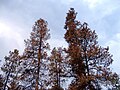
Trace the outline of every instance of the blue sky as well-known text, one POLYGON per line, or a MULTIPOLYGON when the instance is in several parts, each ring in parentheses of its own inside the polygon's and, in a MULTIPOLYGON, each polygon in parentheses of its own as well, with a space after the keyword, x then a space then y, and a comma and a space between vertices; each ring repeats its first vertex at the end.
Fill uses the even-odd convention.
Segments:
POLYGON ((114 61, 112 65, 112 70, 118 72, 120 75, 120 59, 120 11, 120 0, 0 0, 0 59, 4 60, 3 59, 3 57, 8 54, 9 51, 15 49, 15 48, 19 49, 22 54, 24 47, 24 39, 30 38, 29 37, 30 33, 32 29, 34 22, 40 18, 41 18, 45 19, 48 23, 48 27, 50 28, 51 38, 49 41, 52 47, 53 46, 67 46, 66 42, 65 42, 63 37, 64 37, 65 30, 63 29, 66 15, 70 7, 76 8, 75 9, 77 13, 78 11, 77 19, 81 21, 82 22, 87 22, 92 30, 96 30, 96 32, 98 35, 98 40, 100 45, 103 46, 109 46, 110 50, 110 53, 114 55, 113 56, 114 61))

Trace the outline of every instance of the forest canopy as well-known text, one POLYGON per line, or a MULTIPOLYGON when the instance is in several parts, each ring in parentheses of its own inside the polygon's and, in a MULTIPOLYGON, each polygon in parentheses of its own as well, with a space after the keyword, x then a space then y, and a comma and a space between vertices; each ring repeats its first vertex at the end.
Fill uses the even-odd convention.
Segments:
POLYGON ((106 88, 109 90, 120 90, 120 84, 119 75, 111 70, 110 66, 113 62, 113 60, 112 56, 109 52, 109 47, 104 47, 100 46, 97 40, 98 39, 98 35, 96 34, 95 30, 91 30, 87 23, 83 21, 83 23, 78 20, 76 20, 77 14, 77 12, 73 9, 75 8, 70 8, 70 9, 67 13, 64 28, 65 31, 64 38, 67 43, 67 47, 59 47, 53 46, 55 47, 50 49, 50 45, 48 42, 51 36, 50 35, 47 21, 41 18, 35 22, 33 26, 32 31, 30 34, 30 38, 24 40, 25 44, 24 52, 20 56, 18 48, 13 50, 14 51, 10 51, 8 56, 5 56, 4 60, 5 60, 4 64, 1 66, 2 74, 0 74, 0 90, 104 90, 102 89, 106 88))

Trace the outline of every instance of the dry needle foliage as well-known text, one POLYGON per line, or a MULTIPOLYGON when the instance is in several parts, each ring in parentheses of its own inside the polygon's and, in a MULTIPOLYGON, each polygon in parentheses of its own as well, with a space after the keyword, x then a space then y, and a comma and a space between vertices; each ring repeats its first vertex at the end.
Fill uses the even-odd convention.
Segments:
POLYGON ((47 59, 47 50, 51 49, 50 48, 48 42, 47 44, 47 40, 50 38, 49 29, 47 27, 47 22, 45 20, 41 19, 39 19, 38 21, 37 19, 37 23, 36 21, 33 27, 33 29, 31 33, 30 39, 25 40, 26 47, 25 48, 23 56, 25 60, 23 62, 23 66, 25 67, 22 75, 24 83, 26 79, 26 84, 30 86, 26 86, 28 87, 31 86, 31 88, 35 88, 35 90, 38 90, 43 88, 46 87, 47 82, 46 77, 47 79, 46 75, 46 71, 47 71, 46 67, 47 63, 46 65, 47 59))
MULTIPOLYGON (((84 90, 88 89, 93 90, 100 89, 100 85, 101 83, 104 84, 108 83, 111 72, 109 67, 112 62, 113 62, 112 55, 110 55, 108 51, 109 50, 108 46, 107 48, 104 48, 98 45, 97 38, 98 38, 95 32, 96 31, 93 31, 89 28, 87 23, 85 21, 82 25, 79 20, 78 22, 76 19, 76 16, 77 14, 73 8, 71 8, 67 14, 65 25, 66 32, 65 35, 65 40, 67 41, 68 45, 68 50, 66 51, 68 54, 69 60, 69 64, 71 67, 73 75, 75 76, 74 79, 71 84, 73 88, 77 88, 73 90, 84 90)), ((70 90, 72 90, 71 88, 70 90)))
POLYGON ((24 51, 22 55, 19 55, 19 50, 15 49, 14 52, 10 51, 8 56, 5 57, 5 61, 1 69, 3 71, 3 75, 0 74, 0 90, 64 90, 64 88, 67 88, 67 90, 102 90, 102 86, 106 87, 106 86, 116 90, 120 90, 120 84, 119 75, 116 74, 111 71, 110 66, 111 65, 113 61, 112 56, 109 52, 109 48, 108 47, 104 48, 99 45, 97 40, 98 38, 97 34, 96 34, 95 30, 91 30, 86 22, 82 24, 80 21, 76 20, 77 13, 75 12, 74 8, 70 8, 69 12, 67 14, 64 28, 66 32, 64 36, 65 39, 68 44, 68 47, 64 48, 64 46, 58 48, 54 46, 53 45, 54 48, 49 51, 50 50, 50 46, 48 42, 48 40, 50 37, 48 26, 48 23, 43 19, 41 19, 37 20, 33 26, 32 31, 30 34, 30 38, 26 40, 25 41, 25 47, 24 51), (69 85, 67 84, 70 83, 69 85))

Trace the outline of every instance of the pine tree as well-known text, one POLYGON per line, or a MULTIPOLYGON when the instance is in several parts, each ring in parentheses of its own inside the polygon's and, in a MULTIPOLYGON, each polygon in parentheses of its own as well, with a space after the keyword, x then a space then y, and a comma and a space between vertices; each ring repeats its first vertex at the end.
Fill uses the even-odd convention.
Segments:
POLYGON ((47 72, 46 69, 47 54, 47 50, 49 50, 49 43, 48 45, 47 41, 50 37, 49 30, 47 27, 47 22, 45 20, 41 19, 39 19, 39 21, 38 19, 36 23, 35 21, 35 25, 34 23, 33 29, 31 33, 30 39, 27 39, 25 42, 26 45, 25 50, 23 56, 25 60, 23 60, 23 64, 22 64, 24 68, 23 73, 21 76, 21 77, 25 83, 26 83, 27 87, 31 87, 33 90, 35 87, 35 90, 44 89, 42 88, 47 87, 45 85, 47 82, 45 73, 47 72))
POLYGON ((18 66, 19 68, 20 60, 19 52, 16 48, 12 53, 10 50, 9 55, 10 56, 6 56, 5 59, 5 63, 1 68, 1 69, 3 72, 5 76, 4 78, 5 80, 3 90, 7 90, 8 88, 9 86, 10 88, 10 84, 14 81, 19 82, 18 80, 18 76, 20 75, 18 75, 20 71, 19 72, 18 66))
POLYGON ((96 31, 93 31, 89 28, 87 23, 85 23, 81 24, 80 22, 76 20, 76 16, 77 14, 74 9, 75 8, 71 8, 67 14, 65 25, 66 32, 65 35, 65 40, 67 41, 68 45, 68 50, 66 51, 68 54, 69 60, 69 64, 71 68, 72 73, 74 77, 74 79, 71 84, 70 89, 71 90, 87 90, 85 89, 94 90, 99 90, 101 89, 100 85, 104 85, 109 84, 110 80, 110 76, 109 76, 111 73, 109 66, 111 65, 113 61, 112 56, 108 51, 109 51, 109 48, 104 48, 98 45, 97 38, 98 38, 95 32, 96 31))
POLYGON ((66 68, 65 57, 63 49, 60 47, 58 48, 53 48, 52 52, 51 53, 50 60, 49 58, 50 62, 48 66, 49 68, 49 72, 50 82, 51 86, 53 86, 52 90, 56 90, 53 88, 61 88, 64 80, 65 83, 65 79, 63 79, 63 75, 64 76, 66 72, 66 68))

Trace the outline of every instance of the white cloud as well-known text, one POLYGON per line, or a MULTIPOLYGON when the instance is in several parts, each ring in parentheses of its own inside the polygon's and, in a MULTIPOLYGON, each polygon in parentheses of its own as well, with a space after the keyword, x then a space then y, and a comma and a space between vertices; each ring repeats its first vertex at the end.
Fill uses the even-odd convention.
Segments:
POLYGON ((120 67, 120 64, 119 66, 120 62, 120 33, 117 33, 113 38, 106 43, 106 46, 109 46, 110 49, 110 53, 113 54, 113 58, 114 60, 112 65, 113 69, 113 71, 118 72, 120 75, 120 69, 119 71, 120 67))
MULTIPOLYGON (((109 14, 113 13, 113 11, 114 11, 118 8, 120 7, 120 5, 119 7, 120 2, 116 0, 117 1, 109 0, 84 0, 84 2, 83 0, 84 4, 88 6, 88 7, 91 11, 93 13, 96 15, 100 16, 99 18, 103 17, 107 15, 111 15, 109 14)), ((97 17, 98 16, 96 16, 96 17, 97 17)))
POLYGON ((90 9, 92 9, 96 7, 97 5, 101 4, 103 0, 85 0, 83 1, 87 4, 90 9))
MULTIPOLYGON (((0 38, 4 38, 4 40, 3 41, 9 44, 9 46, 8 44, 9 48, 13 49, 16 48, 18 48, 21 52, 24 46, 24 41, 22 35, 17 31, 21 28, 14 26, 14 27, 9 25, 8 23, 0 22, 0 38), (6 41, 6 40, 10 40, 11 41, 6 41), (15 30, 16 30, 16 31, 15 32, 15 30), (8 43, 9 42, 11 43, 8 43)), ((4 47, 7 49, 8 47, 4 47)), ((1 43, 3 43, 2 41, 1 43)), ((5 44, 5 46, 6 46, 6 45, 5 44)))

